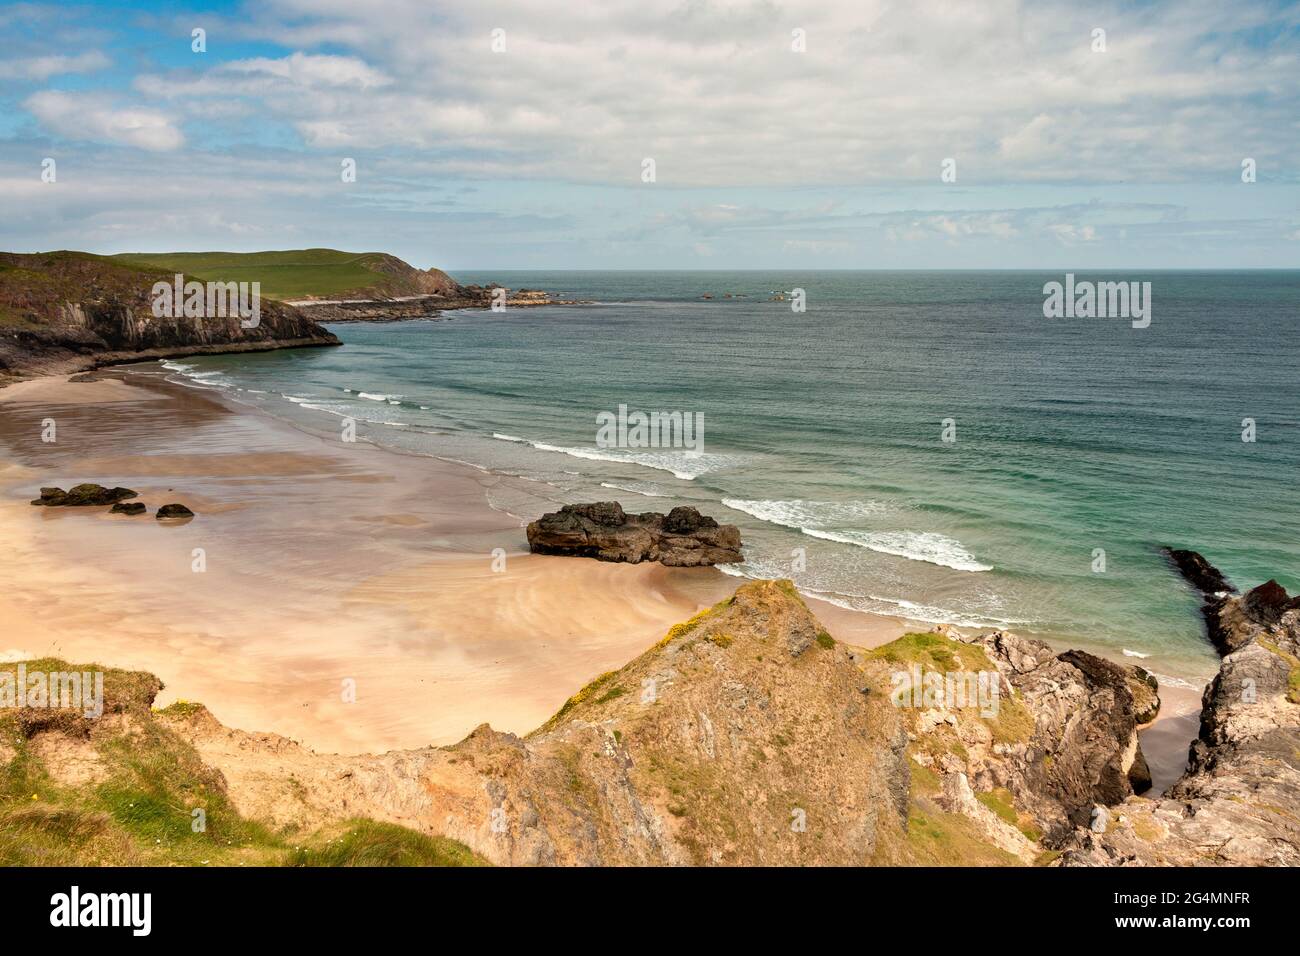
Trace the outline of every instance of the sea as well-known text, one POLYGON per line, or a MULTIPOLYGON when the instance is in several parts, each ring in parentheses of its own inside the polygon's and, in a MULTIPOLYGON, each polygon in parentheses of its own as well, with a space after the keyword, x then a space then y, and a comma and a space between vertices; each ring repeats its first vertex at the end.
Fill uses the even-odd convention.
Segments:
POLYGON ((1079 273, 1072 282, 1151 282, 1149 326, 1120 317, 1045 317, 1045 284, 1067 281, 1064 273, 827 271, 458 272, 460 282, 542 289, 581 305, 447 312, 441 319, 331 325, 344 347, 196 357, 163 362, 169 375, 193 387, 214 389, 327 436, 355 421, 358 441, 455 461, 514 478, 492 488, 493 505, 529 519, 564 502, 615 500, 636 513, 686 504, 741 528, 746 563, 724 569, 740 577, 791 577, 803 591, 845 607, 967 628, 1006 628, 1140 662, 1167 679, 1196 685, 1218 667, 1197 613, 1199 603, 1161 555, 1162 545, 1199 550, 1243 590, 1274 577, 1294 594, 1300 577, 1300 271, 1079 273), (699 436, 668 429, 666 448, 604 442, 599 426, 620 415, 679 413, 700 426, 699 436))

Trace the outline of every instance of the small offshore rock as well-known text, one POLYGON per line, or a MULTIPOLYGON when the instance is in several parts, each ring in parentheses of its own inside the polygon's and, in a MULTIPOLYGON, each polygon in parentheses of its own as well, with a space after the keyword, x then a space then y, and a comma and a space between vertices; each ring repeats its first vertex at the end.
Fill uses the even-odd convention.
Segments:
POLYGON ((619 503, 613 501, 565 505, 557 512, 548 513, 527 526, 527 535, 531 551, 535 553, 591 557, 605 561, 634 563, 656 561, 668 566, 705 566, 743 561, 739 530, 733 525, 724 525, 688 506, 675 507, 666 515, 659 513, 626 514, 619 503))
POLYGON ((110 514, 114 514, 137 515, 145 513, 146 507, 144 503, 138 502, 116 502, 110 509, 110 514))
POLYGON ((65 492, 60 487, 41 487, 40 498, 31 501, 33 505, 50 507, 63 506, 97 506, 110 505, 126 499, 137 497, 137 492, 123 487, 106 488, 102 485, 91 483, 82 483, 65 492))
POLYGON ((194 512, 184 505, 177 503, 170 503, 162 506, 158 509, 155 516, 157 519, 178 518, 186 518, 194 516, 194 512))

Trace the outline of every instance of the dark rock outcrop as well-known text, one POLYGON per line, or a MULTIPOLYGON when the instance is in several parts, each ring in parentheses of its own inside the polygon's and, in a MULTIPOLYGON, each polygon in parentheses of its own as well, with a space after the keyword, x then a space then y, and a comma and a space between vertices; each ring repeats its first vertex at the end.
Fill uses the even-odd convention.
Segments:
POLYGON ((1300 595, 1289 598, 1285 589, 1274 580, 1270 580, 1240 596, 1221 573, 1195 551, 1165 550, 1188 582, 1202 594, 1204 602, 1201 611, 1206 623, 1208 637, 1221 656, 1233 653, 1255 637, 1264 634, 1277 625, 1288 611, 1300 608, 1300 595))
POLYGON ((145 513, 146 507, 144 503, 138 502, 117 502, 110 509, 110 514, 114 514, 137 515, 145 513))
POLYGON ((526 534, 533 553, 590 557, 605 561, 634 563, 657 561, 669 566, 702 566, 743 561, 739 531, 734 525, 721 525, 713 518, 702 515, 693 507, 680 506, 672 509, 667 516, 652 512, 629 516, 617 502, 564 505, 560 511, 546 514, 528 525, 526 534))
POLYGON ((170 503, 159 507, 155 516, 158 519, 183 518, 194 517, 194 512, 183 504, 175 503, 170 503))
POLYGON ((1191 746, 1188 770, 1160 800, 1131 799, 1116 809, 1115 824, 1102 834, 1079 829, 1064 847, 1063 865, 1300 865, 1300 716, 1300 603, 1272 580, 1242 595, 1223 595, 1215 601, 1214 614, 1221 627, 1220 640, 1226 651, 1218 673, 1203 693, 1200 734, 1191 746))
POLYGON ((1171 562, 1189 584, 1207 598, 1223 593, 1236 593, 1235 589, 1222 573, 1197 552, 1190 550, 1167 548, 1162 549, 1171 562))
POLYGON ((40 498, 30 501, 33 505, 50 507, 67 506, 98 506, 111 505, 129 498, 137 497, 137 492, 123 487, 106 488, 98 484, 84 483, 75 486, 66 492, 57 487, 41 487, 40 498))

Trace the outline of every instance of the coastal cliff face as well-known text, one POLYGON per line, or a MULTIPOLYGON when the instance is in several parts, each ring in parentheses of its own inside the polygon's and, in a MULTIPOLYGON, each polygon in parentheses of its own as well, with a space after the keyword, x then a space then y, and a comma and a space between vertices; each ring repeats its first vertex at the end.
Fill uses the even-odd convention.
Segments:
POLYGON ((0 378, 73 371, 118 361, 214 352, 255 351, 287 347, 339 344, 337 338, 295 308, 263 298, 257 327, 244 328, 238 315, 199 317, 156 317, 153 312, 152 286, 158 281, 172 282, 173 276, 155 270, 82 253, 61 252, 35 255, 0 254, 0 378))
MULTIPOLYGON (((1146 672, 999 631, 970 637, 943 628, 864 651, 841 645, 822 628, 788 580, 745 583, 734 596, 684 622, 635 660, 579 689, 546 724, 523 738, 482 725, 457 745, 363 756, 319 755, 283 737, 224 728, 202 705, 179 703, 159 712, 146 709, 160 685, 151 675, 109 672, 105 722, 22 712, 0 756, 21 793, 0 807, 0 854, 15 813, 29 852, 35 809, 25 804, 27 789, 38 786, 51 821, 64 819, 55 785, 101 795, 125 772, 199 793, 219 834, 277 833, 281 843, 230 843, 248 862, 278 862, 286 844, 319 846, 341 828, 392 826, 436 859, 509 865, 1098 865, 1298 862, 1300 834, 1296 824, 1299 611, 1289 611, 1268 633, 1225 658, 1222 674, 1206 691, 1206 718, 1188 773, 1163 800, 1134 796, 1143 776, 1137 717, 1154 706, 1146 672), (900 691, 900 676, 919 673, 984 674, 997 699, 915 699, 900 691)), ((150 841, 137 851, 148 860, 161 851, 150 841)), ((216 852, 205 842, 188 853, 216 852)))

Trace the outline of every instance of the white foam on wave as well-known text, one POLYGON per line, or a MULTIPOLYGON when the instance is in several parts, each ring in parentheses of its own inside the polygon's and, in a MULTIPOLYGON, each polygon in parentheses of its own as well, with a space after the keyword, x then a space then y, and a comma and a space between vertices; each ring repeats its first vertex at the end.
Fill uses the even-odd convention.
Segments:
POLYGON ((980 563, 957 540, 935 532, 889 531, 829 531, 803 527, 801 532, 817 538, 865 548, 878 552, 968 572, 983 572, 992 570, 993 566, 980 563))
MULTIPOLYGON (((802 593, 847 610, 899 617, 928 624, 949 624, 954 626, 981 629, 995 628, 999 629, 1030 625, 1032 621, 967 612, 895 598, 875 595, 851 595, 804 586, 799 586, 802 593)), ((766 566, 759 562, 748 561, 742 565, 716 565, 717 569, 730 576, 751 579, 768 579, 788 576, 788 571, 776 566, 766 566)))
POLYGON ((372 393, 361 391, 352 393, 357 395, 357 397, 372 401, 381 402, 400 402, 402 395, 391 395, 380 393, 372 393))
POLYGON ((687 451, 637 452, 560 446, 500 433, 491 433, 494 439, 516 443, 526 444, 538 450, 559 453, 586 460, 637 465, 667 472, 682 480, 691 480, 732 463, 728 457, 687 451))
MULTIPOLYGON (((233 383, 223 371, 219 370, 197 371, 197 366, 169 360, 160 360, 161 367, 177 374, 193 383, 190 387, 215 387, 225 389, 234 387, 233 383)), ((187 384, 183 381, 178 383, 172 379, 168 380, 178 384, 187 384)))
POLYGON ((675 497, 662 490, 654 490, 655 486, 645 483, 630 482, 625 484, 621 484, 613 482, 600 482, 601 487, 640 495, 649 497, 662 498, 675 497))
POLYGON ((1195 683, 1179 678, 1152 672, 1160 685, 1176 687, 1197 691, 1203 690, 1204 684, 1195 683))
POLYGON ((924 604, 903 599, 871 595, 864 595, 856 600, 830 592, 823 592, 813 589, 805 589, 806 593, 828 603, 851 610, 866 611, 900 617, 931 624, 948 624, 959 627, 1000 629, 1026 625, 1032 623, 1025 620, 999 618, 957 611, 937 606, 924 604), (870 602, 865 607, 862 602, 870 602))
POLYGON ((881 514, 888 510, 884 503, 873 501, 818 501, 798 499, 788 500, 754 500, 723 498, 722 505, 740 511, 767 522, 801 530, 808 528, 820 529, 831 526, 838 526, 881 514))
POLYGON ((1133 657, 1141 659, 1149 658, 1151 655, 1147 653, 1143 653, 1131 650, 1127 648, 1122 648, 1122 655, 1129 657, 1133 657))

